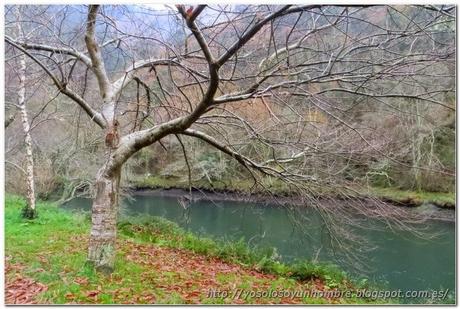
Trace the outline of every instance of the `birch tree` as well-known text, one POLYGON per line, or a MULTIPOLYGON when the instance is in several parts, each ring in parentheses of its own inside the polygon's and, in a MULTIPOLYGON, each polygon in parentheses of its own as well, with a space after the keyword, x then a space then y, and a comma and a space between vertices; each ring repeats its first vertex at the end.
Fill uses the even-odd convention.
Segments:
MULTIPOLYGON (((29 219, 33 219, 37 216, 35 195, 34 170, 33 148, 27 109, 26 104, 26 68, 27 70, 26 61, 27 59, 25 54, 21 53, 18 56, 19 65, 18 66, 17 73, 19 81, 18 86, 18 92, 17 105, 20 115, 24 137, 24 141, 26 156, 26 170, 25 168, 26 175, 27 193, 26 197, 27 201, 26 205, 22 211, 22 217, 29 219)), ((17 38, 23 38, 23 33, 21 23, 16 22, 17 38)), ((20 20, 20 12, 19 7, 16 7, 16 16, 18 21, 20 20)), ((10 118, 10 123, 11 123, 14 118, 10 118)))
MULTIPOLYGON (((384 153, 381 142, 371 142, 367 137, 370 129, 357 126, 353 118, 357 107, 368 108, 373 104, 383 105, 396 114, 397 100, 416 99, 449 111, 455 108, 444 102, 445 94, 455 91, 442 80, 453 78, 443 68, 454 61, 455 47, 448 38, 452 36, 452 30, 438 30, 437 25, 452 24, 455 18, 455 6, 414 7, 298 5, 270 6, 182 6, 170 7, 161 12, 147 7, 117 7, 88 5, 83 28, 84 37, 80 36, 79 22, 75 22, 74 35, 69 35, 69 27, 64 29, 65 19, 84 8, 53 7, 49 16, 64 16, 61 21, 51 18, 47 24, 47 36, 26 39, 5 35, 6 46, 26 56, 46 73, 54 87, 80 107, 104 134, 105 162, 95 174, 95 196, 92 207, 92 224, 87 259, 96 269, 109 273, 113 270, 115 260, 116 228, 121 172, 126 161, 141 149, 170 136, 195 138, 228 155, 242 165, 257 186, 264 187, 263 179, 275 179, 295 190, 298 201, 321 210, 323 217, 328 218, 338 214, 338 208, 317 199, 317 193, 333 192, 343 198, 342 204, 359 212, 373 211, 372 216, 386 218, 384 207, 363 207, 361 202, 346 199, 353 193, 347 183, 338 183, 334 175, 342 173, 357 152, 397 161, 391 153, 384 153), (336 130, 325 135, 321 129, 322 118, 334 123, 336 130), (263 122, 255 123, 253 114, 255 105, 268 115, 263 122), (322 166, 309 165, 312 157, 323 157, 328 154, 322 166), (97 87, 91 87, 95 95, 87 94, 85 87, 93 82, 97 87), (386 15, 399 20, 393 24, 388 23, 386 15)), ((346 223, 325 226, 334 235, 342 233, 346 223)), ((340 212, 340 220, 352 220, 345 212, 340 212)), ((331 236, 331 242, 339 242, 335 236, 331 236)))

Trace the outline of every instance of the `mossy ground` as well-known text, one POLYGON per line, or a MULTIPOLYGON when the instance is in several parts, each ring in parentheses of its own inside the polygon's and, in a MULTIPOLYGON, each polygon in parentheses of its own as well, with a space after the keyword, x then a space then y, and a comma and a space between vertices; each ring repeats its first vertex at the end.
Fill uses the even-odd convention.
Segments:
POLYGON ((271 259, 267 251, 253 252, 243 242, 231 243, 220 243, 210 239, 199 238, 181 229, 177 225, 159 218, 132 219, 119 224, 119 237, 115 272, 108 276, 97 273, 85 264, 87 241, 90 223, 87 214, 67 212, 50 203, 37 203, 39 217, 34 220, 21 219, 21 210, 26 202, 20 197, 7 196, 5 209, 6 303, 14 303, 21 299, 29 303, 68 304, 86 303, 99 304, 145 304, 152 303, 171 304, 194 303, 245 303, 252 304, 275 303, 366 303, 374 301, 354 297, 256 297, 256 292, 281 291, 302 291, 317 290, 321 291, 350 290, 354 296, 355 287, 347 278, 345 274, 334 266, 320 264, 304 263, 288 266, 271 259), (232 291, 246 291, 246 297, 234 297, 232 291), (228 291, 228 295, 216 294, 209 298, 211 291, 228 291), (21 285, 25 288, 15 293, 14 289, 21 289, 21 285), (17 297, 28 293, 28 297, 17 297))
POLYGON ((394 188, 382 188, 374 187, 369 190, 369 195, 386 200, 407 205, 419 206, 425 203, 430 203, 443 208, 455 208, 455 193, 433 192, 421 192, 413 191, 401 190, 394 188))

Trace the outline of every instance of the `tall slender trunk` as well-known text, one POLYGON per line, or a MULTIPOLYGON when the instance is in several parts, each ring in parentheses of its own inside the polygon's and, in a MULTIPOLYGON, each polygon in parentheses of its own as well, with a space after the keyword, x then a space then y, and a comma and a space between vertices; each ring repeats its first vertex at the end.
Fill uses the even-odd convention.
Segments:
MULTIPOLYGON (((27 204, 22 213, 23 217, 30 219, 36 218, 36 211, 34 173, 34 166, 32 144, 32 140, 30 132, 30 128, 27 111, 25 103, 26 85, 25 87, 26 73, 26 54, 20 53, 19 60, 20 63, 18 71, 19 79, 18 102, 18 107, 20 112, 22 123, 26 153, 26 166, 27 198, 27 204)), ((20 36, 22 31, 20 23, 17 23, 17 30, 20 36)), ((19 11, 17 13, 19 17, 19 11)))
POLYGON ((107 274, 112 272, 114 268, 115 258, 115 251, 117 227, 117 220, 119 193, 121 170, 121 163, 117 168, 108 169, 109 163, 108 161, 98 172, 95 185, 96 192, 96 196, 93 202, 92 209, 92 225, 89 244, 87 262, 96 268, 97 270, 107 274))
POLYGON ((423 103, 421 102, 414 101, 413 107, 414 105, 415 129, 415 133, 413 137, 412 145, 413 151, 413 163, 414 169, 413 167, 414 179, 414 186, 417 191, 421 191, 422 185, 421 172, 419 168, 422 164, 421 165, 422 157, 422 149, 424 137, 420 132, 422 127, 422 119, 420 115, 419 105, 423 103))

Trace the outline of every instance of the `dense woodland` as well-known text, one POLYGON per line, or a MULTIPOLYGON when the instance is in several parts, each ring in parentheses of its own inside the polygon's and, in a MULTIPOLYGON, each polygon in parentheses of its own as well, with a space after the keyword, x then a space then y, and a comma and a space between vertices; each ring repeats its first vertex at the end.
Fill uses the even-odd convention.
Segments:
POLYGON ((292 5, 201 5, 197 6, 127 5, 5 6, 5 180, 7 192, 27 196, 28 205, 35 207, 35 199, 64 202, 76 196, 93 197, 93 222, 88 258, 99 270, 113 271, 118 197, 128 195, 130 189, 142 187, 174 187, 243 192, 273 197, 290 196, 321 209, 321 197, 348 199, 364 196, 374 188, 430 192, 453 193, 455 183, 455 73, 456 35, 455 6, 378 5, 368 6, 292 5))

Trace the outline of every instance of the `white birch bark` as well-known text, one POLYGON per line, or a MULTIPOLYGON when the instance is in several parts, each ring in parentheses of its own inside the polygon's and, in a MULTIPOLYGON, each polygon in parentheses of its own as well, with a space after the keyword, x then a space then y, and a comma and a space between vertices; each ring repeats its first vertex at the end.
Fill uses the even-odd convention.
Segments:
MULTIPOLYGON (((24 213, 27 217, 34 218, 36 209, 34 173, 34 166, 32 144, 32 140, 30 132, 30 127, 26 105, 26 55, 22 53, 19 56, 19 64, 18 75, 19 79, 18 102, 18 108, 20 112, 21 119, 24 135, 24 139, 26 154, 26 172, 27 194, 27 205, 28 211, 24 213)), ((22 31, 21 22, 16 22, 17 28, 18 36, 22 36, 22 31)), ((18 21, 20 15, 18 6, 17 13, 18 21)))

